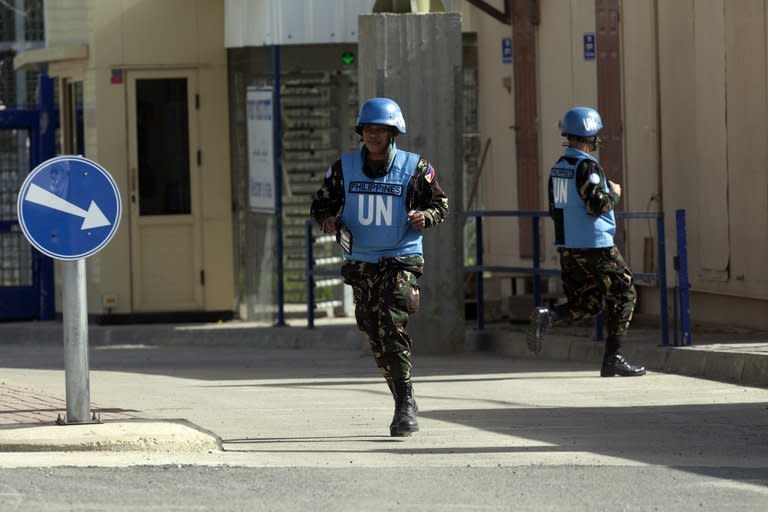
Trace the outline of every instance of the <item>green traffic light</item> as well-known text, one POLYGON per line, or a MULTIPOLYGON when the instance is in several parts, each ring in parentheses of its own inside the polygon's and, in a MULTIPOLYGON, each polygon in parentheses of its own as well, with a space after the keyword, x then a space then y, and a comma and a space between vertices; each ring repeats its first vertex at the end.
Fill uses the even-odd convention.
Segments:
POLYGON ((355 61, 355 57, 354 53, 350 52, 344 52, 342 55, 342 60, 343 64, 348 65, 353 64, 355 61))

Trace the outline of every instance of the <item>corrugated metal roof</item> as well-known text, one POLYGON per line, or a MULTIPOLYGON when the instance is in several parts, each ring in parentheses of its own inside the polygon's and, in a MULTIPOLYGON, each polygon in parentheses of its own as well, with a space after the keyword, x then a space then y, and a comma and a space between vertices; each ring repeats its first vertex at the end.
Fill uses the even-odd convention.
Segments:
POLYGON ((225 47, 237 47, 275 45, 357 42, 357 18, 359 14, 372 12, 374 0, 226 0, 226 9, 225 47))

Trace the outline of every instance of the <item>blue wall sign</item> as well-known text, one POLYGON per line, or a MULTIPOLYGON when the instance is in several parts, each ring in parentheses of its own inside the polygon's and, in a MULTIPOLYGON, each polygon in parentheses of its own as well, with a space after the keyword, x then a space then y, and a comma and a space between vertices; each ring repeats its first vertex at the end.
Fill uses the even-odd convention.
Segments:
POLYGON ((512 37, 505 37, 501 39, 502 63, 508 64, 513 62, 513 54, 512 37))
POLYGON ((584 60, 591 60, 595 59, 596 55, 595 33, 584 33, 583 38, 583 42, 584 60))
POLYGON ((99 251, 112 239, 118 228, 121 216, 121 200, 119 191, 114 181, 107 171, 94 162, 83 157, 67 155, 53 158, 40 164, 27 176, 20 189, 17 204, 19 223, 24 234, 31 244, 41 252, 53 258, 63 260, 76 260, 85 258, 99 251))

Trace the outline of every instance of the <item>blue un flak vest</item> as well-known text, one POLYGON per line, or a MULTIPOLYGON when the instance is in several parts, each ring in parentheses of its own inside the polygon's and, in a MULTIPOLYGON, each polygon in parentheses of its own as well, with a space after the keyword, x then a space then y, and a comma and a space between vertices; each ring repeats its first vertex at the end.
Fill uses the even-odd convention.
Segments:
POLYGON ((411 227, 407 214, 406 200, 408 184, 413 175, 420 157, 415 154, 400 150, 394 147, 395 154, 387 174, 375 179, 369 178, 364 172, 361 152, 349 152, 342 155, 342 169, 345 187, 345 199, 341 218, 353 234, 352 253, 344 253, 345 258, 374 263, 380 258, 423 254, 421 232, 411 227))
MULTIPOLYGON (((614 245, 614 235, 616 227, 614 212, 610 211, 597 216, 590 215, 587 211, 583 198, 579 195, 575 181, 576 169, 586 159, 599 163, 594 157, 577 149, 568 147, 565 151, 563 157, 552 167, 550 176, 555 212, 556 232, 565 239, 556 240, 557 247, 572 248, 599 248, 610 247, 614 245)), ((607 180, 602 176, 602 185, 609 191, 607 180)))

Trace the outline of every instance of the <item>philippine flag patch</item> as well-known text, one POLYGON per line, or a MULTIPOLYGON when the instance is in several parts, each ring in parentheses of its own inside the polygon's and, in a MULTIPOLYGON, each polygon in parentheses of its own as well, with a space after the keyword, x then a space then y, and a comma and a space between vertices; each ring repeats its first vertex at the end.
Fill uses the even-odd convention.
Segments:
POLYGON ((425 175, 424 175, 427 182, 431 183, 434 179, 436 174, 434 168, 430 165, 428 165, 428 169, 426 170, 425 175))

